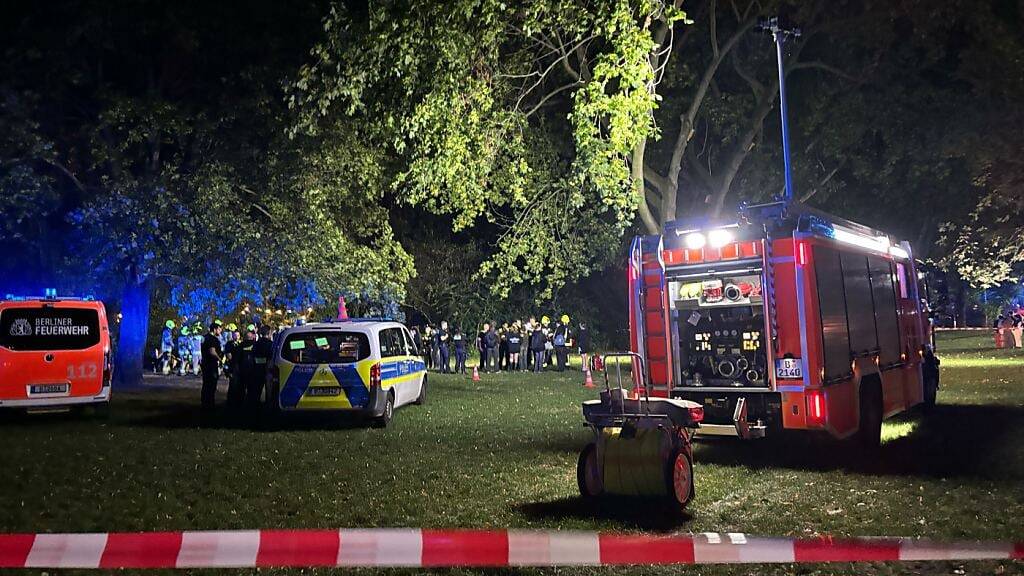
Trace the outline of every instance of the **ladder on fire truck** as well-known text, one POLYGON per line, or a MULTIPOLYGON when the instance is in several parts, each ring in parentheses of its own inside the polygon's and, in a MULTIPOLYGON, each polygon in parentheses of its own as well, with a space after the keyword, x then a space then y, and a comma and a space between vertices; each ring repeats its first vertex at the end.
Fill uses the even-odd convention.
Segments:
MULTIPOLYGON (((633 335, 632 349, 646 359, 647 382, 650 396, 669 397, 673 385, 672 381, 671 340, 666 312, 668 307, 664 267, 661 261, 661 236, 639 236, 634 239, 631 251, 629 277, 630 299, 630 311, 634 325, 639 327, 638 333, 633 335)), ((642 382, 637 374, 634 378, 635 386, 642 382)), ((641 370, 642 366, 634 366, 634 370, 641 370)))

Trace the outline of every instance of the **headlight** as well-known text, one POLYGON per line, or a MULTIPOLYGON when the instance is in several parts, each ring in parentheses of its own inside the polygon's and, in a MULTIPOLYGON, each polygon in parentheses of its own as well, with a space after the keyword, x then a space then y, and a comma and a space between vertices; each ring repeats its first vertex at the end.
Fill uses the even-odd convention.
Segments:
POLYGON ((732 232, 726 229, 716 229, 708 233, 708 241, 713 248, 720 248, 733 241, 733 236, 732 232))
POLYGON ((687 248, 691 250, 695 250, 703 248, 706 243, 706 238, 701 232, 691 232, 685 238, 685 243, 687 248))

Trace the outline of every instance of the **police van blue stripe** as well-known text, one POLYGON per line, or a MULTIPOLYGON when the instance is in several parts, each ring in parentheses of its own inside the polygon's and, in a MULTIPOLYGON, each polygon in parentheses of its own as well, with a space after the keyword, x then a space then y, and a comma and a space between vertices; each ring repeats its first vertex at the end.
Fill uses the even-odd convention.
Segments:
POLYGON ((283 408, 294 408, 305 393, 308 388, 315 373, 316 369, 315 365, 306 366, 296 365, 293 369, 280 393, 280 403, 283 408))
POLYGON ((330 369, 342 387, 350 403, 353 408, 363 408, 369 403, 369 393, 362 380, 358 372, 356 365, 330 365, 330 369))

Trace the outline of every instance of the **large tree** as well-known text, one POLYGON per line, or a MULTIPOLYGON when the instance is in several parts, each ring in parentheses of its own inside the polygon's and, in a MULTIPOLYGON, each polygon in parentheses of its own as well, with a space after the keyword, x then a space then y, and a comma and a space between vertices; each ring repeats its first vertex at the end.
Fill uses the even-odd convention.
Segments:
POLYGON ((305 116, 296 133, 319 133, 340 123, 358 123, 367 137, 391 158, 390 193, 399 202, 451 216, 456 231, 478 225, 489 229, 497 253, 485 262, 482 273, 495 276, 494 290, 502 295, 521 282, 541 285, 541 296, 551 296, 551 290, 608 262, 624 230, 632 224, 642 191, 628 160, 638 144, 657 133, 652 115, 658 104, 657 90, 674 31, 685 18, 678 5, 652 0, 620 1, 591 5, 575 2, 506 3, 493 0, 453 2, 378 2, 363 12, 335 4, 324 23, 325 36, 294 84, 291 103, 305 116))
MULTIPOLYGON (((157 282, 179 291, 237 286, 255 301, 288 296, 300 285, 316 287, 306 295, 335 294, 346 288, 401 291, 411 274, 411 260, 392 235, 370 152, 346 154, 319 145, 309 137, 289 139, 285 129, 293 123, 283 99, 281 80, 293 71, 306 48, 303 34, 318 25, 318 11, 281 9, 271 2, 241 13, 227 7, 190 4, 63 2, 19 7, 19 12, 3 19, 5 36, 12 46, 3 63, 3 107, 0 183, 17 193, 5 202, 4 242, 62 256, 47 261, 45 274, 69 276, 79 271, 78 286, 102 287, 101 293, 119 304, 123 315, 117 349, 117 372, 120 383, 139 383, 152 293, 157 282), (32 232, 41 217, 58 232, 49 240, 32 232)), ((4 254, 4 269, 41 267, 17 251, 4 254)), ((365 147, 355 131, 325 133, 354 151, 365 147)), ((206 292, 222 299, 238 296, 214 290, 206 292)))

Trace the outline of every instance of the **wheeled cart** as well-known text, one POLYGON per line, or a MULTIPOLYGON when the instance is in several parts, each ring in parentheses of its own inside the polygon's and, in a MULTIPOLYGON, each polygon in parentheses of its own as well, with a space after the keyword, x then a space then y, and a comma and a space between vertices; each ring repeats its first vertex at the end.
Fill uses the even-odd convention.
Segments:
POLYGON ((703 407, 695 402, 676 399, 649 397, 642 357, 635 353, 611 353, 603 356, 605 386, 598 399, 583 402, 582 407, 585 423, 594 431, 594 440, 583 449, 578 459, 577 476, 580 492, 585 499, 608 494, 631 496, 662 497, 670 499, 679 510, 683 510, 694 496, 694 487, 691 442, 692 429, 697 428, 703 417, 703 407), (622 360, 629 360, 634 381, 637 385, 631 393, 622 384, 622 360), (617 387, 610 387, 609 375, 614 369, 617 377, 617 387))

